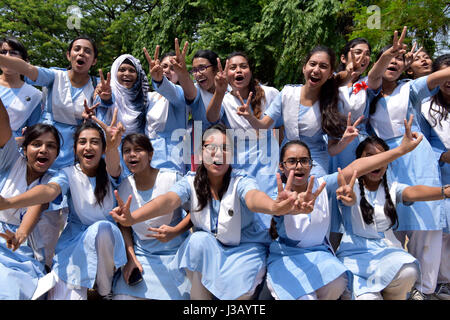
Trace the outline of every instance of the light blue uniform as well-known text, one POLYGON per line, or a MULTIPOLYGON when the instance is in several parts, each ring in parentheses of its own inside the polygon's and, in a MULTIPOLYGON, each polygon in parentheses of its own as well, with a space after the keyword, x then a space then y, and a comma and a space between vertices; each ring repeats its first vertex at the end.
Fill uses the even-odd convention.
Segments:
MULTIPOLYGON (((367 95, 374 95, 376 92, 362 88, 358 92, 354 92, 358 86, 366 85, 367 80, 367 76, 356 81, 351 87, 343 86, 339 88, 339 93, 338 108, 339 112, 346 116, 351 112, 351 117, 352 125, 360 116, 364 116, 363 120, 357 127, 359 134, 353 141, 348 144, 344 150, 335 156, 329 156, 329 172, 337 172, 339 168, 343 169, 356 159, 355 151, 357 147, 362 141, 368 137, 367 127, 369 116, 369 106, 368 101, 371 101, 371 98, 367 99, 367 95)), ((342 221, 337 202, 336 197, 332 197, 332 211, 331 232, 336 232, 343 233, 344 229, 343 228, 342 221)))
MULTIPOLYGON (((129 286, 125 281, 122 275, 120 276, 114 286, 113 291, 115 295, 123 294, 146 299, 171 300, 189 299, 190 283, 186 276, 181 285, 175 285, 174 276, 172 273, 182 273, 178 270, 170 270, 168 266, 173 260, 178 249, 189 233, 186 232, 165 243, 153 238, 148 237, 143 239, 133 228, 132 235, 134 243, 134 252, 143 269, 142 277, 143 281, 134 286, 129 286)), ((138 197, 142 202, 132 204, 131 211, 154 199, 153 194, 164 182, 159 179, 167 179, 161 169, 153 188, 145 191, 134 189, 132 202, 138 197)), ((150 224, 145 224, 145 229, 150 226, 154 227, 158 227, 164 224, 171 226, 176 226, 183 218, 183 211, 181 207, 174 211, 172 215, 159 217, 151 220, 150 224)), ((127 192, 121 191, 127 189, 119 187, 119 193, 121 196, 128 197, 127 192)), ((144 231, 144 235, 152 233, 149 231, 144 231)), ((184 274, 179 274, 178 277, 182 278, 184 274)), ((133 179, 131 176, 126 179, 133 179)))
MULTIPOLYGON (((73 137, 77 125, 82 123, 81 115, 74 114, 74 123, 70 124, 62 121, 55 120, 55 113, 57 112, 53 107, 53 101, 55 95, 63 99, 67 98, 64 95, 65 93, 54 87, 56 72, 60 72, 66 70, 59 68, 49 68, 38 67, 38 76, 35 82, 34 82, 27 78, 24 79, 29 84, 46 87, 47 89, 46 101, 43 112, 41 116, 40 122, 53 125, 57 128, 62 137, 60 153, 51 168, 57 169, 74 164, 73 137)), ((80 97, 85 90, 87 92, 89 88, 93 89, 94 85, 91 78, 88 83, 82 88, 74 88, 69 80, 65 84, 65 90, 70 90, 71 100, 74 101, 80 97)), ((83 101, 79 101, 76 105, 78 110, 84 110, 83 101)), ((93 105, 93 100, 91 95, 87 100, 88 105, 93 105)), ((60 111, 61 114, 68 114, 67 110, 65 111, 60 111)), ((71 111, 75 114, 75 109, 71 111)), ((98 77, 96 82, 99 82, 98 77)))
POLYGON ((309 214, 275 216, 276 228, 279 236, 270 246, 268 261, 267 280, 280 300, 293 300, 312 293, 338 278, 345 272, 347 276, 349 290, 352 285, 352 275, 348 268, 343 265, 335 255, 327 239, 330 224, 329 201, 330 197, 338 187, 337 178, 337 172, 315 180, 313 190, 317 189, 323 180, 327 183, 325 188, 316 200, 314 211, 309 214))
MULTIPOLYGON (((232 172, 232 179, 240 177, 236 186, 230 185, 228 189, 237 187, 235 195, 240 198, 234 200, 240 208, 234 207, 235 217, 239 209, 241 213, 240 230, 228 230, 241 238, 237 245, 224 245, 218 239, 220 233, 219 229, 221 224, 219 220, 227 218, 219 214, 221 200, 213 200, 208 203, 209 219, 210 230, 204 227, 200 229, 193 218, 191 211, 191 220, 196 231, 189 236, 179 249, 172 264, 174 268, 196 271, 202 274, 202 284, 217 298, 223 300, 230 300, 235 299, 247 293, 254 287, 256 277, 266 267, 267 245, 271 241, 268 232, 255 222, 256 217, 254 213, 248 209, 245 203, 245 197, 248 191, 259 188, 253 178, 232 172)), ((180 197, 183 204, 191 204, 193 191, 189 179, 193 179, 194 173, 190 172, 170 189, 180 197)))
MULTIPOLYGON (((384 140, 388 145, 392 149, 400 145, 404 132, 404 126, 403 121, 413 114, 414 118, 411 130, 421 132, 417 121, 421 103, 425 98, 432 95, 427 86, 427 77, 422 77, 415 80, 407 81, 400 81, 391 96, 380 98, 377 103, 376 111, 370 115, 370 126, 378 136, 384 140)), ((412 151, 395 160, 391 163, 387 172, 388 181, 395 181, 409 185, 441 186, 439 170, 432 148, 428 140, 424 137, 420 144, 412 151)), ((420 230, 441 230, 445 222, 445 218, 442 206, 442 201, 429 201, 425 202, 417 202, 410 206, 405 206, 399 202, 397 209, 397 213, 399 217, 399 226, 397 231, 420 230)))
MULTIPOLYGON (((384 206, 385 198, 384 187, 380 184, 378 191, 371 191, 365 189, 365 197, 375 210, 374 223, 369 225, 364 222, 359 208, 360 194, 360 188, 357 180, 354 187, 354 191, 358 196, 356 203, 353 207, 346 206, 339 202, 343 217, 345 232, 341 241, 340 246, 336 253, 338 257, 344 264, 354 274, 353 289, 354 295, 358 296, 367 293, 373 293, 380 292, 391 283, 399 271, 405 264, 414 263, 419 267, 419 262, 402 248, 400 243, 397 244, 391 240, 396 241, 395 237, 390 226, 390 219, 384 214, 384 206), (377 212, 381 216, 377 219, 377 212)), ((402 194, 407 185, 395 183, 389 186, 391 197, 395 205, 402 202, 402 194)), ((409 202, 403 205, 410 205, 413 203, 409 202)))
MULTIPOLYGON (((442 185, 450 184, 450 164, 440 161, 439 160, 442 154, 450 149, 450 119, 442 120, 441 123, 438 122, 439 116, 432 111, 431 112, 436 120, 435 123, 430 115, 430 98, 428 100, 422 103, 421 114, 422 120, 421 125, 422 131, 424 135, 430 143, 432 147, 439 166, 442 185)), ((450 233, 450 198, 443 201, 446 223, 443 229, 445 233, 450 233)), ((437 109, 437 105, 432 108, 437 109)))
MULTIPOLYGON (((275 199, 274 187, 276 186, 276 173, 278 169, 279 155, 279 151, 278 136, 275 137, 271 129, 263 130, 259 130, 259 136, 257 136, 257 132, 245 118, 237 114, 237 109, 241 104, 240 100, 229 92, 224 95, 220 112, 220 119, 231 132, 234 136, 233 161, 233 166, 234 170, 243 172, 242 174, 249 175, 255 178, 258 184, 259 189, 275 199)), ((269 106, 279 93, 276 88, 260 85, 264 91, 265 97, 261 105, 261 117, 269 106)), ((258 213, 257 217, 264 226, 268 229, 270 225, 271 216, 266 214, 258 213)), ((250 112, 253 112, 251 105, 250 106, 250 112)))
POLYGON ((163 168, 173 170, 185 175, 186 169, 186 165, 190 165, 190 149, 183 144, 183 139, 186 133, 188 118, 188 110, 184 96, 184 93, 181 87, 172 83, 164 76, 162 83, 158 84, 153 81, 152 83, 154 90, 165 98, 160 98, 159 95, 152 93, 148 103, 150 103, 147 113, 147 125, 145 133, 150 139, 154 148, 154 153, 151 163, 152 167, 160 169, 163 168))
POLYGON ((25 127, 29 127, 39 122, 42 113, 41 106, 42 93, 37 89, 25 83, 21 88, 8 88, 0 85, 0 97, 9 115, 11 128, 15 137, 21 137, 23 128, 25 127), (18 108, 17 100, 23 104, 23 108, 18 108), (20 90, 24 90, 23 94, 20 90), (13 118, 18 118, 14 120, 13 118))
MULTIPOLYGON (((6 240, 0 237, 0 300, 11 299, 31 299, 36 289, 37 285, 38 279, 44 276, 44 247, 40 245, 39 233, 36 233, 36 227, 25 242, 15 251, 7 248, 6 240)), ((47 173, 28 186, 26 180, 27 164, 25 159, 19 152, 13 135, 10 139, 4 147, 0 149, 0 194, 4 197, 11 197, 22 193, 38 184, 46 184, 53 174, 47 173)), ((0 233, 4 233, 8 230, 14 233, 18 228, 27 209, 28 208, 0 210, 0 233)))
POLYGON ((302 85, 286 85, 274 100, 264 114, 268 116, 275 122, 274 127, 279 127, 284 124, 284 138, 281 147, 291 140, 300 140, 308 145, 311 152, 311 157, 313 160, 313 167, 310 174, 318 178, 328 173, 328 146, 327 148, 328 139, 321 126, 321 118, 319 106, 319 101, 312 106, 304 106, 300 104, 300 93, 302 85), (285 123, 287 118, 293 123, 285 123), (291 127, 297 125, 298 129, 291 127))
POLYGON ((63 179, 57 182, 61 188, 62 194, 67 194, 69 212, 66 226, 59 239, 55 249, 54 263, 52 268, 60 279, 70 285, 88 288, 93 288, 96 279, 98 255, 96 245, 96 237, 100 228, 108 228, 112 231, 114 246, 114 264, 117 269, 127 262, 124 240, 119 229, 109 213, 115 206, 115 200, 112 192, 118 182, 111 178, 108 193, 104 199, 102 207, 90 205, 88 201, 95 202, 93 192, 96 182, 94 177, 88 177, 83 174, 78 164, 77 164, 63 169, 63 179))

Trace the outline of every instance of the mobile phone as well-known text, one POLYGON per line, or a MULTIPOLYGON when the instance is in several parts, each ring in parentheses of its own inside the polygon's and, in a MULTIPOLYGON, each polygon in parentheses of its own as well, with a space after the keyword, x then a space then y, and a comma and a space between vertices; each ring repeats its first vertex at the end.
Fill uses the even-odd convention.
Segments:
POLYGON ((142 275, 138 268, 134 268, 128 280, 128 285, 133 286, 134 286, 141 282, 143 279, 142 275))

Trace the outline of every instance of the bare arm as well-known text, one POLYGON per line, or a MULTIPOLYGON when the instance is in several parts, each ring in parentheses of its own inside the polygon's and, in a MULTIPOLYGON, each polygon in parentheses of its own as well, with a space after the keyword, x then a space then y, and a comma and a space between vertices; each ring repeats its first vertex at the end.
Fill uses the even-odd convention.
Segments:
POLYGON ((430 91, 437 87, 437 86, 441 85, 445 82, 450 80, 450 67, 447 67, 447 68, 440 70, 437 71, 432 73, 428 76, 427 81, 428 88, 430 91))
POLYGON ((14 70, 20 74, 25 76, 31 80, 36 82, 38 75, 38 68, 28 63, 20 58, 3 55, 0 55, 0 68, 2 67, 6 67, 10 69, 14 70))
POLYGON ((23 208, 41 204, 51 203, 61 192, 59 184, 50 182, 52 183, 46 184, 38 185, 27 191, 19 195, 9 198, 4 198, 0 196, 0 210, 12 208, 23 208))
MULTIPOLYGON (((404 202, 425 201, 431 201, 445 199, 442 195, 442 187, 433 187, 420 185, 413 186, 407 187, 403 190, 402 195, 402 199, 404 202)), ((448 187, 444 189, 445 197, 450 198, 450 188, 448 187)))
POLYGON ((197 89, 195 86, 193 81, 190 76, 186 66, 185 58, 188 46, 188 42, 185 42, 182 52, 181 53, 177 37, 175 40, 175 46, 176 58, 170 58, 170 61, 174 68, 174 71, 177 73, 179 82, 183 89, 184 95, 186 100, 191 101, 195 99, 197 94, 197 89))
POLYGON ((12 129, 11 131, 9 116, 5 107, 3 104, 1 98, 0 101, 0 148, 5 146, 11 137, 12 133, 12 129))

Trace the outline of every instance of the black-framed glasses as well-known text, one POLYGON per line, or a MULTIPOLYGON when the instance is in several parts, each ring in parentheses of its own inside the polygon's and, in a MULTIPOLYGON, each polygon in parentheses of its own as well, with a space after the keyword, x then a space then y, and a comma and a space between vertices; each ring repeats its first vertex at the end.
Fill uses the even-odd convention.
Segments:
POLYGON ((202 73, 207 70, 207 68, 211 67, 213 65, 204 66, 202 65, 198 67, 193 67, 190 72, 191 74, 198 73, 202 73))
POLYGON ((2 49, 4 50, 0 50, 0 54, 3 55, 7 55, 9 53, 10 56, 19 56, 21 55, 19 51, 17 50, 8 50, 2 49))
POLYGON ((289 158, 286 160, 282 162, 287 168, 294 168, 296 167, 299 162, 301 166, 307 168, 312 166, 312 161, 311 159, 306 157, 301 157, 303 158, 289 158))
POLYGON ((215 154, 220 148, 220 150, 222 153, 229 152, 230 150, 230 146, 225 144, 221 145, 213 144, 207 144, 202 147, 210 153, 214 152, 215 154))

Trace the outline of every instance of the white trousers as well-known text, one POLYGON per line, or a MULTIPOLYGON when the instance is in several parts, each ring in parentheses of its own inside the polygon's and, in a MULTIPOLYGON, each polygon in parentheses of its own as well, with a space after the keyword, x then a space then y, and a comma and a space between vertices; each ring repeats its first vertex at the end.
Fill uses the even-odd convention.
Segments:
POLYGON ((446 233, 443 233, 442 238, 442 246, 441 259, 437 282, 440 284, 441 283, 450 283, 450 234, 446 233))
POLYGON ((394 278, 389 285, 380 292, 368 293, 363 294, 356 297, 355 296, 355 300, 406 300, 407 293, 411 291, 419 276, 419 271, 415 263, 409 263, 411 264, 406 264, 402 267, 394 278))
MULTIPOLYGON (((190 298, 192 300, 212 300, 212 294, 205 288, 201 282, 201 273, 185 269, 187 276, 191 283, 191 287, 190 298)), ((254 294, 257 287, 262 281, 266 272, 266 268, 262 268, 258 273, 252 288, 248 292, 241 296, 235 300, 249 300, 253 299, 254 294)))
MULTIPOLYGON (((114 246, 114 239, 112 231, 108 225, 105 225, 99 228, 96 238, 97 260, 97 272, 96 277, 97 291, 99 295, 104 296, 111 292, 114 273, 114 254, 113 250, 114 246)), ((49 293, 48 300, 87 300, 87 288, 74 286, 67 283, 60 279, 58 279, 56 285, 49 293)))
POLYGON ((420 265, 421 277, 416 281, 415 288, 425 294, 430 294, 434 292, 436 288, 440 264, 441 264, 442 242, 442 230, 435 230, 429 231, 415 230, 413 231, 399 231, 395 232, 396 237, 400 240, 403 246, 405 245, 405 236, 408 236, 407 251, 419 261, 420 265))

